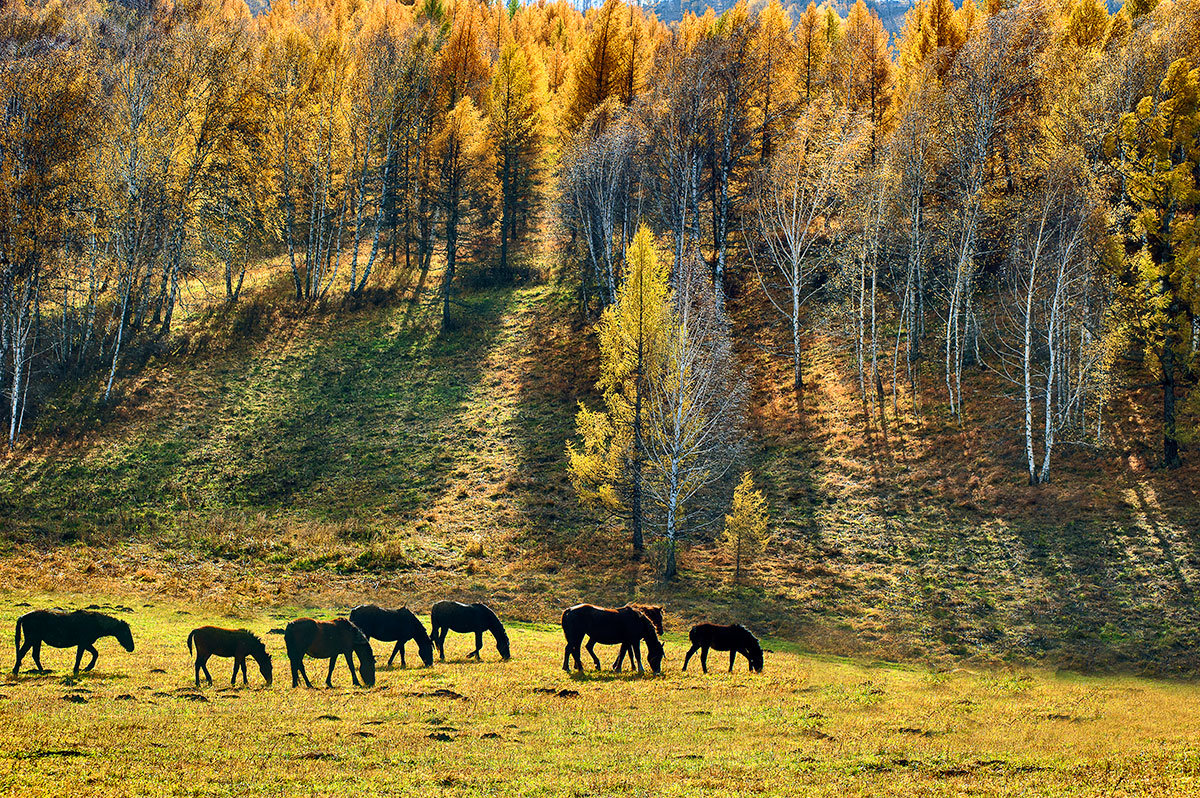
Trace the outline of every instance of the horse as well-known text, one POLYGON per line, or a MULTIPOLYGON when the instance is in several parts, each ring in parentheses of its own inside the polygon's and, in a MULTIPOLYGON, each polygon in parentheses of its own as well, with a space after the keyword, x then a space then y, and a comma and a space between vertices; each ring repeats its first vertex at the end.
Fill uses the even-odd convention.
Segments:
POLYGON ((440 659, 444 662, 444 643, 448 630, 463 633, 475 633, 476 649, 467 656, 481 659, 480 653, 483 645, 483 632, 490 631, 494 637, 498 653, 504 661, 510 659, 510 645, 508 636, 500 620, 490 608, 481 603, 466 604, 452 601, 441 601, 434 604, 431 610, 432 641, 436 644, 440 659))
POLYGON ((641 660, 640 641, 646 639, 649 665, 655 674, 661 673, 661 667, 664 651, 653 622, 645 613, 628 605, 617 609, 610 609, 588 604, 580 604, 569 608, 562 613, 561 623, 566 639, 563 669, 569 671, 572 656, 577 670, 582 670, 580 651, 585 636, 590 638, 586 647, 598 670, 602 667, 594 651, 594 644, 621 644, 623 652, 628 650, 640 673, 644 673, 641 660))
POLYGON ((284 641, 292 672, 293 688, 298 686, 301 675, 307 687, 312 688, 304 664, 305 654, 319 658, 330 658, 326 686, 332 688, 332 675, 338 656, 344 655, 355 686, 360 686, 351 653, 357 654, 364 686, 369 688, 375 685, 375 661, 373 651, 368 640, 358 628, 347 619, 338 619, 331 621, 317 621, 310 618, 301 618, 288 623, 284 631, 284 641))
POLYGON ((91 653, 91 660, 83 670, 91 672, 96 663, 99 654, 94 645, 99 638, 110 636, 115 637, 127 652, 134 652, 134 644, 129 623, 100 613, 83 610, 68 612, 56 610, 34 610, 17 618, 15 635, 16 661, 12 673, 17 676, 24 654, 32 648, 32 657, 39 671, 45 671, 39 659, 42 643, 57 648, 77 647, 74 669, 74 675, 78 676, 84 651, 91 653))
POLYGON ((195 643, 195 686, 200 687, 200 674, 202 670, 210 686, 214 682, 206 666, 210 656, 231 657, 235 660, 230 685, 236 685, 236 678, 240 669, 244 685, 248 683, 246 660, 248 656, 254 658, 267 685, 272 683, 273 666, 271 657, 259 637, 245 629, 232 630, 209 626, 193 629, 187 639, 190 654, 195 643))
POLYGON ((350 613, 348 620, 360 629, 368 640, 373 638, 383 641, 397 641, 387 664, 390 669, 397 653, 401 654, 401 667, 406 667, 405 654, 405 644, 412 639, 416 640, 419 655, 425 666, 431 666, 433 661, 433 643, 423 625, 411 611, 404 607, 394 610, 390 610, 371 604, 356 606, 350 613))
MULTIPOLYGON (((662 605, 650 605, 630 602, 623 606, 638 610, 647 616, 654 625, 659 637, 664 634, 664 614, 662 605)), ((613 667, 615 671, 621 671, 627 652, 632 657, 632 653, 623 645, 613 667)), ((640 648, 640 642, 635 644, 640 648)))
POLYGON ((707 674, 707 657, 710 649, 730 652, 729 672, 732 672, 736 656, 740 653, 748 659, 750 672, 761 673, 763 668, 763 652, 759 641, 750 631, 740 624, 726 626, 709 623, 701 623, 692 627, 689 633, 689 637, 692 644, 684 659, 683 670, 686 671, 688 662, 693 654, 698 650, 703 671, 707 674))

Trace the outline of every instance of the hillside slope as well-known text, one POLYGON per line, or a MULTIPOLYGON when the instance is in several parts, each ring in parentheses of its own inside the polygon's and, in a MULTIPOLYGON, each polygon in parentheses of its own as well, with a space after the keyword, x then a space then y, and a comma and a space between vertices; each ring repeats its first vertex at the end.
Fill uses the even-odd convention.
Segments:
POLYGON ((579 400, 590 401, 595 374, 594 340, 579 322, 566 287, 540 284, 468 293, 458 311, 463 323, 449 334, 436 333, 436 307, 395 300, 293 316, 259 296, 229 316, 197 322, 177 343, 182 352, 124 377, 116 405, 98 409, 91 385, 65 390, 42 415, 29 443, 0 463, 0 578, 17 590, 83 590, 105 586, 216 602, 235 612, 278 603, 353 604, 364 595, 422 606, 440 597, 487 597, 513 618, 553 622, 564 605, 583 599, 616 603, 635 598, 664 601, 678 618, 736 618, 817 651, 914 660, 1029 660, 1075 668, 1191 672, 1199 666, 1196 470, 1150 471, 1138 441, 1151 422, 1136 407, 1118 411, 1108 450, 1067 452, 1053 483, 1032 489, 1022 483, 1020 445, 996 386, 980 375, 966 407, 977 416, 961 428, 941 417, 933 378, 918 415, 903 413, 883 432, 865 423, 845 354, 821 328, 809 343, 810 387, 797 409, 782 362, 766 353, 778 332, 748 298, 735 315, 755 382, 752 468, 770 496, 774 539, 755 576, 742 586, 728 584, 728 562, 708 541, 694 541, 681 555, 682 580, 666 586, 656 579, 654 555, 631 563, 622 531, 599 523, 578 507, 567 477, 564 450, 579 400))

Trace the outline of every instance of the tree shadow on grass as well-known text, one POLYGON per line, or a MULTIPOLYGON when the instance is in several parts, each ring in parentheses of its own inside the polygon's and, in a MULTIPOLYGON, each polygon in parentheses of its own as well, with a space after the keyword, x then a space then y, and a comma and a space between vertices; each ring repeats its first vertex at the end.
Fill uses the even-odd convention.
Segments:
POLYGON ((86 518, 113 537, 170 522, 180 513, 299 511, 322 520, 386 514, 403 518, 417 512, 442 489, 453 464, 459 412, 480 375, 479 352, 489 349, 511 293, 491 292, 470 298, 457 329, 443 335, 428 308, 410 318, 405 304, 326 313, 306 318, 265 339, 256 351, 193 357, 164 366, 172 375, 158 375, 158 385, 177 396, 176 405, 142 423, 99 433, 66 455, 29 462, 27 471, 7 474, 11 504, 53 526, 86 518), (146 515, 126 529, 112 527, 113 516, 146 515))

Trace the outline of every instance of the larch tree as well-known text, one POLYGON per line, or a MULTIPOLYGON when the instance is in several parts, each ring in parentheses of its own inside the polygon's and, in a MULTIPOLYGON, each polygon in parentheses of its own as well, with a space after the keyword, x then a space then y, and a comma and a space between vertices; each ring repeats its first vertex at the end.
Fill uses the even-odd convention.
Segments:
POLYGON ((444 235, 446 259, 442 281, 442 327, 447 330, 451 325, 451 308, 453 285, 457 267, 459 240, 463 225, 485 208, 490 201, 489 191, 494 170, 492 153, 484 119, 470 97, 463 97, 449 113, 434 143, 435 148, 442 154, 439 200, 444 221, 444 235))
POLYGON ((622 0, 608 0, 590 14, 589 29, 573 60, 571 73, 570 100, 564 120, 569 131, 577 129, 590 114, 610 97, 622 97, 628 90, 631 66, 629 62, 630 50, 623 15, 622 0))
POLYGON ((645 483, 649 391, 664 366, 671 319, 668 301, 668 280, 666 263, 660 259, 650 230, 643 225, 634 237, 630 248, 625 275, 614 303, 605 310, 597 327, 600 354, 600 378, 597 384, 603 398, 603 410, 593 411, 581 406, 577 418, 577 431, 582 441, 581 447, 568 446, 569 473, 582 502, 627 520, 635 553, 643 550, 646 513, 645 483))
POLYGON ((1200 200, 1200 70, 1183 58, 1172 63, 1157 92, 1141 99, 1135 110, 1124 115, 1111 138, 1110 150, 1124 177, 1130 213, 1126 230, 1126 256, 1120 265, 1122 281, 1131 297, 1126 305, 1156 366, 1162 394, 1162 464, 1169 469, 1181 466, 1177 425, 1177 397, 1196 356, 1194 320, 1200 310, 1200 227, 1195 223, 1200 200))
POLYGON ((760 490, 756 490, 751 474, 746 471, 734 491, 729 513, 725 517, 724 528, 721 542, 734 560, 733 582, 741 582, 743 570, 748 569, 763 551, 766 545, 769 519, 766 499, 760 490))
POLYGON ((499 269, 502 277, 508 275, 511 243, 515 240, 520 212, 539 188, 544 148, 544 120, 541 112, 545 102, 545 90, 536 79, 527 49, 515 43, 504 45, 495 66, 489 97, 489 121, 495 149, 495 163, 501 208, 499 269))

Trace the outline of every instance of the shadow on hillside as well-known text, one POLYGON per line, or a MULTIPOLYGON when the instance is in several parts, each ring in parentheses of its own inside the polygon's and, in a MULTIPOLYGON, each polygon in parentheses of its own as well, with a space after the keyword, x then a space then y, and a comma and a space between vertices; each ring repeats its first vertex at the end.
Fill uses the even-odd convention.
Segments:
POLYGON ((574 436, 574 421, 580 401, 594 405, 597 400, 594 390, 597 362, 596 347, 590 325, 582 322, 565 285, 547 286, 545 301, 537 308, 538 320, 530 326, 530 336, 524 356, 526 363, 519 370, 518 399, 514 420, 520 481, 513 486, 524 521, 523 542, 527 545, 557 550, 591 522, 579 506, 568 476, 566 445, 574 436))
POLYGON ((356 319, 333 321, 315 347, 261 363, 262 373, 248 375, 242 395, 225 407, 222 432, 232 458, 216 462, 225 490, 249 507, 304 507, 317 515, 338 518, 379 512, 402 517, 420 510, 443 490, 447 473, 453 468, 458 416, 481 375, 478 353, 490 348, 510 294, 498 293, 472 298, 455 330, 439 335, 436 320, 423 313, 410 321, 397 321, 398 314, 412 312, 391 308, 356 319), (255 420, 248 428, 242 421, 248 416, 255 420))
POLYGON ((279 325, 248 352, 241 347, 212 354, 188 355, 160 367, 161 373, 139 376, 143 407, 123 423, 96 429, 84 443, 58 456, 31 459, 24 470, 9 469, 10 501, 47 530, 93 526, 113 538, 172 523, 179 513, 198 511, 203 515, 230 509, 253 513, 301 507, 316 516, 336 519, 380 513, 401 516, 414 513, 441 491, 455 460, 448 449, 464 402, 481 375, 478 353, 489 349, 511 293, 493 292, 471 297, 461 310, 459 327, 440 335, 435 312, 413 312, 406 303, 324 312, 279 325))

